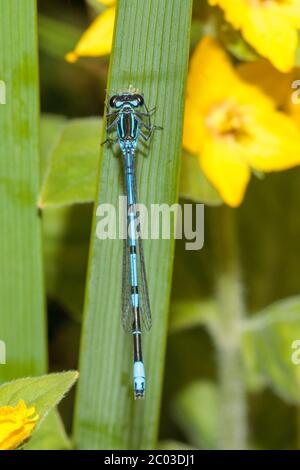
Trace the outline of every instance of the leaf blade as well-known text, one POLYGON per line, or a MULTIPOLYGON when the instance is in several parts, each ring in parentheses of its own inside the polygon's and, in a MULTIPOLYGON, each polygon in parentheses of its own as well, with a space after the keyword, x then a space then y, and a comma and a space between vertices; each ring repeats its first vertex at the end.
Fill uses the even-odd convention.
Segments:
POLYGON ((83 118, 81 119, 74 119, 66 122, 61 132, 58 140, 53 149, 46 175, 43 184, 39 201, 40 208, 68 205, 76 203, 90 202, 94 200, 95 195, 99 147, 99 131, 101 128, 101 121, 97 118, 83 118))
POLYGON ((0 273, 1 277, 0 292, 1 303, 0 316, 0 339, 6 342, 7 364, 0 367, 0 382, 25 375, 32 375, 46 372, 46 344, 40 220, 36 204, 39 186, 39 119, 38 108, 39 94, 37 48, 36 2, 32 0, 25 2, 0 0, 0 40, 1 44, 0 63, 1 77, 6 83, 6 104, 1 105, 0 120, 1 135, 0 158, 1 189, 0 202, 1 224, 3 228, 0 249, 0 273))
POLYGON ((292 346, 294 341, 299 339, 300 335, 300 297, 296 296, 273 303, 252 317, 245 324, 243 339, 245 364, 247 364, 249 385, 255 390, 267 384, 273 388, 277 394, 287 401, 293 403, 299 403, 299 393, 300 385, 299 366, 293 363, 292 358, 293 351, 292 346))
MULTIPOLYGON (((84 327, 81 348, 81 379, 77 397, 75 424, 75 437, 78 448, 120 449, 125 448, 154 448, 157 438, 164 356, 167 332, 167 325, 174 245, 173 240, 145 241, 144 246, 152 309, 156 313, 152 330, 144 339, 146 369, 149 379, 146 401, 134 404, 131 383, 131 340, 122 333, 120 322, 121 264, 122 250, 122 240, 106 240, 104 245, 97 241, 95 234, 96 220, 94 216, 87 289, 86 295, 84 327), (89 376, 92 367, 93 379, 89 376)), ((110 89, 127 89, 130 83, 142 90, 149 106, 159 104, 155 120, 158 125, 164 124, 164 131, 154 136, 148 156, 144 158, 139 154, 138 169, 138 182, 140 202, 147 204, 165 202, 171 204, 177 201, 184 99, 184 87, 187 69, 192 1, 174 0, 132 0, 128 6, 127 2, 118 2, 116 30, 111 66, 110 89)), ((97 200, 117 206, 121 183, 121 163, 106 150, 100 164, 101 169, 97 200)))

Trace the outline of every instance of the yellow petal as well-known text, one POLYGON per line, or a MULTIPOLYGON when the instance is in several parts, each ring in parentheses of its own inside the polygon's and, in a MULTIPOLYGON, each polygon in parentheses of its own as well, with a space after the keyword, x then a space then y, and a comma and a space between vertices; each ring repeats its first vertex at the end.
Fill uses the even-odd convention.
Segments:
POLYGON ((233 86, 237 78, 228 56, 214 39, 206 36, 198 45, 195 50, 191 59, 187 85, 187 94, 201 110, 207 110, 211 105, 212 101, 220 101, 228 96, 228 82, 233 86), (220 81, 219 70, 222 70, 222 78, 220 81))
POLYGON ((0 450, 13 450, 19 447, 31 434, 36 424, 35 422, 29 422, 20 427, 16 430, 12 431, 8 437, 4 441, 0 442, 0 450))
POLYGON ((282 107, 291 93, 290 85, 292 80, 293 74, 291 73, 283 73, 279 71, 274 67, 265 59, 260 59, 256 61, 244 63, 238 66, 237 70, 241 78, 245 81, 260 88, 268 96, 273 99, 275 106, 282 107))
POLYGON ((199 44, 193 54, 189 71, 187 86, 187 95, 202 113, 206 113, 214 104, 224 101, 230 97, 234 97, 240 103, 255 103, 260 105, 269 107, 273 105, 272 101, 256 87, 246 83, 241 79, 232 65, 229 57, 217 41, 209 37, 205 37, 199 44))
POLYGON ((249 6, 250 6, 250 1, 248 4, 243 0, 208 0, 208 3, 212 6, 220 6, 224 11, 226 20, 233 25, 235 29, 240 29, 243 23, 243 19, 249 6))
POLYGON ((259 15, 257 10, 250 10, 249 21, 243 26, 243 34, 246 40, 262 55, 270 60, 276 68, 283 72, 287 72, 291 70, 294 64, 295 58, 295 54, 298 42, 298 34, 296 29, 286 17, 282 15, 278 8, 275 6, 271 8, 260 9, 259 15))
POLYGON ((66 60, 70 62, 75 62, 79 57, 86 56, 93 57, 106 55, 111 52, 115 18, 115 6, 106 10, 97 17, 81 38, 76 46, 75 50, 66 55, 66 60))
POLYGON ((273 111, 273 112, 259 117, 250 127, 253 135, 251 140, 249 139, 247 147, 247 158, 250 166, 260 171, 268 172, 273 171, 279 171, 291 168, 300 164, 300 131, 295 121, 284 113, 273 111))
POLYGON ((243 149, 240 145, 229 139, 227 141, 207 138, 203 149, 199 157, 202 168, 207 177, 216 188, 225 202, 232 207, 236 207, 240 205, 243 199, 246 188, 250 178, 250 170, 246 161, 243 155, 243 149))
POLYGON ((247 42, 251 45, 263 56, 269 59, 276 68, 283 72, 288 72, 294 66, 296 48, 298 43, 298 34, 297 29, 300 24, 300 4, 299 0, 293 0, 290 2, 278 2, 277 0, 261 1, 237 0, 209 0, 210 5, 218 5, 225 11, 225 17, 236 29, 240 29, 247 42))
POLYGON ((39 417, 35 413, 35 407, 29 407, 28 409, 25 403, 22 399, 17 406, 8 406, 0 407, 0 450, 10 450, 15 449, 21 445, 31 434, 39 417))
POLYGON ((284 2, 280 5, 282 10, 286 16, 290 19, 291 23, 297 28, 299 29, 300 27, 300 0, 288 0, 290 1, 284 2))

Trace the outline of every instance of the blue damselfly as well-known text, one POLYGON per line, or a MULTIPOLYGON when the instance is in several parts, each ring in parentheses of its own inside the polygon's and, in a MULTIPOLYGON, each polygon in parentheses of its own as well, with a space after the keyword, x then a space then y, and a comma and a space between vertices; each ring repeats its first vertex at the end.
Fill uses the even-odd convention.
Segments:
POLYGON ((117 131, 114 139, 108 138, 104 143, 118 143, 122 153, 125 178, 125 184, 127 200, 127 224, 126 237, 124 241, 122 283, 122 322, 124 330, 131 332, 133 336, 134 355, 133 376, 134 394, 135 398, 143 398, 145 391, 145 371, 143 359, 141 334, 142 330, 141 322, 148 331, 151 327, 151 313, 141 235, 141 230, 138 222, 135 164, 135 153, 139 135, 147 142, 151 137, 154 130, 163 128, 151 124, 151 115, 155 112, 155 108, 148 110, 142 95, 131 89, 129 91, 111 96, 108 101, 107 112, 107 132, 117 131))

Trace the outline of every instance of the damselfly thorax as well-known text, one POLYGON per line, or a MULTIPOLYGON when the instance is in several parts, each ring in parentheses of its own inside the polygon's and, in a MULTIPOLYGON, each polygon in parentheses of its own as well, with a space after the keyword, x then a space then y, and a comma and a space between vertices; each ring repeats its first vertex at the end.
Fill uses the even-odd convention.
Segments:
POLYGON ((125 141, 137 143, 138 135, 138 121, 135 115, 135 111, 132 107, 128 105, 124 105, 124 107, 120 111, 119 119, 117 125, 117 130, 119 141, 125 142, 125 141))

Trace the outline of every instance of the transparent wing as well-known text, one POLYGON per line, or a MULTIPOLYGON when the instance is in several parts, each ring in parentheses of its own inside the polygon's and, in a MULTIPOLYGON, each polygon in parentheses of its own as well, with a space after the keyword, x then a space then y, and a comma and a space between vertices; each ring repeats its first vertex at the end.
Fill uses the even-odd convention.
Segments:
POLYGON ((139 294, 140 308, 141 318, 146 329, 150 330, 152 323, 151 311, 147 280, 145 264, 141 237, 139 232, 138 241, 138 272, 139 290, 139 294))
POLYGON ((129 242, 128 237, 124 240, 123 249, 123 253, 122 276, 122 323, 123 329, 127 332, 132 332, 133 316, 132 312, 131 293, 131 282, 130 263, 130 259, 129 242))
MULTIPOLYGON (((150 330, 152 323, 152 319, 147 279, 143 248, 141 234, 140 222, 137 227, 138 247, 137 253, 138 261, 137 259, 138 267, 138 274, 139 292, 140 310, 141 314, 141 318, 146 330, 150 330)), ((134 185, 135 199, 137 202, 138 198, 136 183, 136 177, 134 180, 134 185)))
MULTIPOLYGON (((130 259, 129 236, 124 240, 123 251, 122 282, 122 324, 123 328, 127 333, 132 331, 133 320, 131 294, 131 282, 130 259)), ((147 280, 144 256, 141 236, 139 226, 137 232, 138 241, 137 254, 138 283, 139 301, 140 313, 142 321, 146 329, 149 330, 152 325, 151 312, 147 280)))
MULTIPOLYGON (((146 330, 150 329, 152 325, 150 302, 147 281, 145 263, 142 243, 140 226, 138 224, 136 232, 137 238, 137 259, 138 281, 139 303, 139 307, 141 319, 146 330)), ((123 251, 122 282, 122 321, 123 329, 127 332, 132 332, 133 316, 132 310, 131 289, 130 253, 130 250, 128 234, 127 216, 126 219, 126 239, 124 240, 123 251)), ((134 192, 134 200, 137 200, 136 184, 135 183, 134 192)), ((134 216, 137 217, 138 213, 134 216)))

